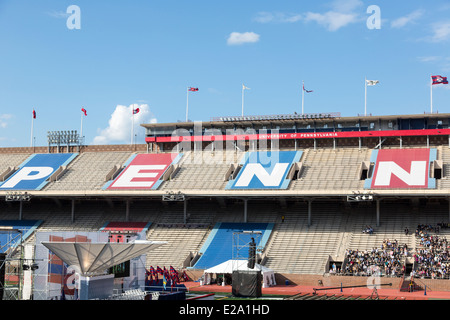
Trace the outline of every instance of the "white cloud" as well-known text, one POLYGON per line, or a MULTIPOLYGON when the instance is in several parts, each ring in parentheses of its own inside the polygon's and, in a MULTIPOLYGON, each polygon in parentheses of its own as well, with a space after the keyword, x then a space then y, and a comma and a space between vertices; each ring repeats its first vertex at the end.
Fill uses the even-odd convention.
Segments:
POLYGON ((360 13, 356 10, 363 6, 363 2, 359 0, 335 0, 328 6, 332 9, 324 13, 307 12, 303 20, 306 22, 315 22, 323 26, 330 31, 336 31, 341 28, 350 24, 362 21, 360 13))
POLYGON ((359 21, 358 15, 353 13, 345 13, 330 11, 323 14, 308 12, 304 20, 307 22, 313 21, 325 27, 330 31, 336 31, 341 28, 351 23, 359 21))
POLYGON ((6 128, 8 125, 8 121, 6 121, 12 118, 12 115, 10 114, 0 114, 0 127, 2 128, 6 128))
POLYGON ((421 56, 423 57, 418 57, 418 60, 422 62, 434 62, 438 61, 442 59, 440 56, 421 56))
MULTIPOLYGON (((441 70, 441 72, 449 72, 450 70, 450 55, 449 57, 441 56, 420 56, 422 57, 417 57, 418 61, 422 62, 423 63, 432 64, 433 68, 436 70, 441 70)), ((450 86, 442 86, 446 88, 444 89, 450 90, 450 86)))
POLYGON ((56 11, 54 10, 50 12, 47 12, 47 16, 48 15, 54 18, 60 19, 64 19, 69 17, 70 15, 69 13, 62 11, 56 11))
POLYGON ((253 20, 260 23, 268 23, 272 22, 281 23, 293 23, 298 21, 302 19, 302 15, 300 14, 288 14, 282 13, 276 12, 278 13, 264 12, 259 12, 255 18, 253 20))
POLYGON ((260 23, 292 23, 300 21, 307 22, 315 22, 324 27, 330 31, 335 31, 349 24, 359 22, 364 20, 364 16, 360 15, 363 11, 360 10, 364 4, 361 0, 336 0, 327 4, 328 11, 321 13, 317 12, 295 13, 265 12, 259 12, 253 20, 260 23))
POLYGON ((246 32, 242 33, 236 32, 232 32, 229 36, 227 40, 227 44, 230 45, 241 45, 247 43, 254 43, 259 41, 260 35, 257 34, 253 32, 246 32))
POLYGON ((391 22, 391 27, 396 28, 401 28, 407 25, 408 24, 415 22, 415 20, 419 19, 423 15, 423 11, 421 10, 417 10, 407 15, 396 19, 391 22))
POLYGON ((138 134, 140 130, 144 129, 139 125, 142 123, 157 123, 156 119, 150 110, 149 106, 146 104, 133 104, 129 106, 117 105, 109 120, 107 128, 99 130, 99 134, 93 140, 92 144, 108 144, 112 142, 121 143, 127 143, 131 141, 132 118, 134 117, 134 134, 138 134), (133 116, 132 110, 138 108, 139 108, 139 112, 133 116))
POLYGON ((339 12, 352 12, 358 8, 362 7, 363 3, 361 0, 336 0, 331 3, 331 5, 332 11, 339 12))
POLYGON ((429 39, 433 42, 443 42, 449 40, 450 40, 450 22, 442 22, 440 23, 436 23, 432 25, 432 30, 433 34, 431 38, 429 39))

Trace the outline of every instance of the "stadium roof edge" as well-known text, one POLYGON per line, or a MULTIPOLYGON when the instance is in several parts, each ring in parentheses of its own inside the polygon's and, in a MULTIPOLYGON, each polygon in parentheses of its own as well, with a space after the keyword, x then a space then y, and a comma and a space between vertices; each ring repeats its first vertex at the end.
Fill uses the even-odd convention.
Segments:
MULTIPOLYGON (((430 118, 450 118, 450 113, 425 113, 423 114, 415 114, 393 115, 375 115, 342 117, 316 118, 312 119, 308 118, 298 118, 294 119, 278 118, 255 120, 241 120, 233 122, 234 121, 205 121, 197 120, 208 126, 221 125, 219 126, 229 125, 231 126, 236 123, 242 124, 251 123, 280 123, 304 121, 315 121, 319 120, 328 121, 339 119, 339 121, 350 121, 365 120, 367 121, 380 119, 383 120, 409 119, 430 118)), ((193 127, 197 121, 186 121, 184 122, 153 123, 141 124, 142 127, 147 128, 178 127, 176 128, 193 127)), ((235 118, 245 118, 247 117, 237 116, 235 118)), ((223 117, 226 118, 232 118, 234 117, 223 117)))

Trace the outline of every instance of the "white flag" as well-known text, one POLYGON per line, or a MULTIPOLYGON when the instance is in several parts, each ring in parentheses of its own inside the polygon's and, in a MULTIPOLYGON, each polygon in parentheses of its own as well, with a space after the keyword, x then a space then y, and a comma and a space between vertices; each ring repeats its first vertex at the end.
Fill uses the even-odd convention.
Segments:
POLYGON ((369 86, 373 86, 379 83, 379 81, 377 80, 366 80, 367 85, 369 86))
POLYGON ((247 87, 243 84, 242 86, 244 87, 242 87, 244 91, 246 89, 251 89, 247 87))

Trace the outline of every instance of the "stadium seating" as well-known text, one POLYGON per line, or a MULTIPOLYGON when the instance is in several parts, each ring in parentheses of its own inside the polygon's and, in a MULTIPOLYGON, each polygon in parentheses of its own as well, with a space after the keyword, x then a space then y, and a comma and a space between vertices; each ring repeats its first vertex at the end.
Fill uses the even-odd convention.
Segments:
POLYGON ((239 162, 240 158, 244 153, 228 151, 222 152, 200 151, 202 152, 186 152, 183 157, 180 163, 180 168, 176 175, 171 180, 164 183, 161 187, 162 190, 181 190, 185 189, 198 190, 223 190, 226 184, 225 175, 230 166, 230 164, 239 162))
POLYGON ((438 181, 438 185, 436 186, 440 189, 449 189, 450 187, 450 148, 440 146, 439 148, 438 146, 438 156, 443 162, 443 178, 439 180, 438 181))
POLYGON ((274 270, 282 270, 286 273, 313 274, 320 273, 318 270, 324 270, 330 255, 335 256, 338 249, 345 226, 343 224, 342 214, 334 204, 330 203, 316 203, 314 207, 313 222, 311 226, 308 226, 307 205, 302 204, 300 208, 295 211, 290 211, 285 212, 285 221, 277 224, 274 230, 274 236, 266 251, 267 261, 266 266, 274 270))
POLYGON ((44 190, 99 190, 105 183, 108 172, 116 165, 121 165, 131 156, 132 152, 89 152, 80 154, 69 166, 67 170, 63 176, 58 180, 48 185, 44 190))
POLYGON ((308 149, 304 156, 302 161, 303 165, 303 170, 300 179, 296 180, 291 183, 290 189, 295 190, 338 190, 342 189, 351 190, 363 189, 364 181, 359 179, 358 172, 359 167, 362 162, 370 159, 370 149, 364 148, 337 148, 335 149, 308 149))
POLYGON ((257 223, 217 223, 214 227, 200 251, 201 256, 193 268, 198 269, 206 269, 214 266, 231 259, 242 258, 248 259, 248 247, 245 247, 253 236, 255 241, 259 241, 256 245, 264 248, 273 227, 273 224, 257 223), (262 232, 261 239, 250 233, 241 233, 244 231, 262 232))
MULTIPOLYGON (((27 243, 33 243, 33 231, 99 231, 112 221, 123 222, 130 227, 134 221, 148 223, 147 239, 167 241, 168 245, 162 246, 147 257, 147 265, 173 265, 178 268, 188 266, 198 269, 210 267, 232 257, 232 230, 261 230, 266 232, 263 255, 263 261, 266 266, 281 273, 312 274, 323 274, 330 259, 342 261, 346 249, 366 250, 380 245, 384 239, 395 239, 413 249, 419 244, 412 232, 417 224, 434 224, 449 220, 448 205, 424 199, 411 206, 411 200, 381 200, 380 226, 377 226, 374 202, 353 204, 343 202, 313 200, 312 205, 312 224, 309 225, 307 204, 303 199, 291 200, 286 204, 273 199, 259 199, 249 201, 247 222, 243 217, 243 205, 240 199, 218 205, 215 200, 189 201, 187 222, 184 221, 182 204, 169 204, 156 201, 136 200, 131 206, 130 222, 126 220, 123 200, 76 201, 75 220, 72 220, 70 202, 62 199, 42 200, 33 200, 23 206, 25 221, 42 221, 33 229, 26 230, 31 234, 26 239, 27 243), (362 234, 362 230, 367 224, 376 228, 373 235, 362 234), (195 264, 191 261, 198 253, 200 257, 195 264), (409 227, 410 235, 404 234, 404 227, 409 227), (285 216, 285 221, 281 221, 281 215, 285 216)), ((305 148, 302 160, 302 170, 299 179, 291 181, 289 191, 324 190, 363 190, 364 182, 358 175, 361 162, 370 160, 372 148, 341 147, 319 149, 305 148)), ((179 163, 180 169, 171 179, 162 183, 160 191, 182 190, 223 190, 226 183, 225 174, 232 164, 240 161, 244 153, 232 151, 220 152, 202 151, 200 163, 196 163, 194 152, 186 152, 179 163)), ((131 152, 83 152, 68 166, 68 170, 58 181, 47 184, 43 191, 101 190, 108 172, 117 164, 123 165, 132 154, 131 152)), ((450 189, 450 149, 445 146, 437 146, 437 157, 443 161, 443 179, 438 180, 437 187, 443 190, 450 189)), ((30 155, 26 154, 1 154, 0 159, 0 169, 18 165, 30 155)), ((17 203, 9 204, 2 203, 0 218, 11 224, 17 219, 17 203)), ((450 235, 450 229, 444 230, 440 234, 450 235)))
POLYGON ((17 167, 30 156, 30 154, 22 153, 16 153, 18 154, 12 153, 5 153, 7 154, 2 153, 1 155, 0 153, 0 174, 2 174, 9 167, 17 167))

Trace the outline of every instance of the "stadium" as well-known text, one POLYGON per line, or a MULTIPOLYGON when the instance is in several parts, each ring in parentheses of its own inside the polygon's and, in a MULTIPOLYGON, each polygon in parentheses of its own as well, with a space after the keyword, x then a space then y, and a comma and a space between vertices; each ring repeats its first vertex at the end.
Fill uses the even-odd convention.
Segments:
MULTIPOLYGON (((207 122, 152 123, 140 125, 145 132, 145 143, 125 145, 83 145, 77 131, 48 132, 48 146, 34 147, 0 148, 0 194, 1 292, 3 300, 117 300, 138 299, 142 300, 191 299, 195 292, 228 292, 237 297, 259 297, 279 289, 289 300, 352 296, 346 291, 363 287, 366 291, 358 296, 418 299, 438 295, 447 300, 450 296, 449 276, 450 262, 447 240, 450 234, 450 114, 428 114, 344 117, 337 113, 318 113, 214 118, 207 122)), ((210 293, 194 297, 212 299, 210 293)))

